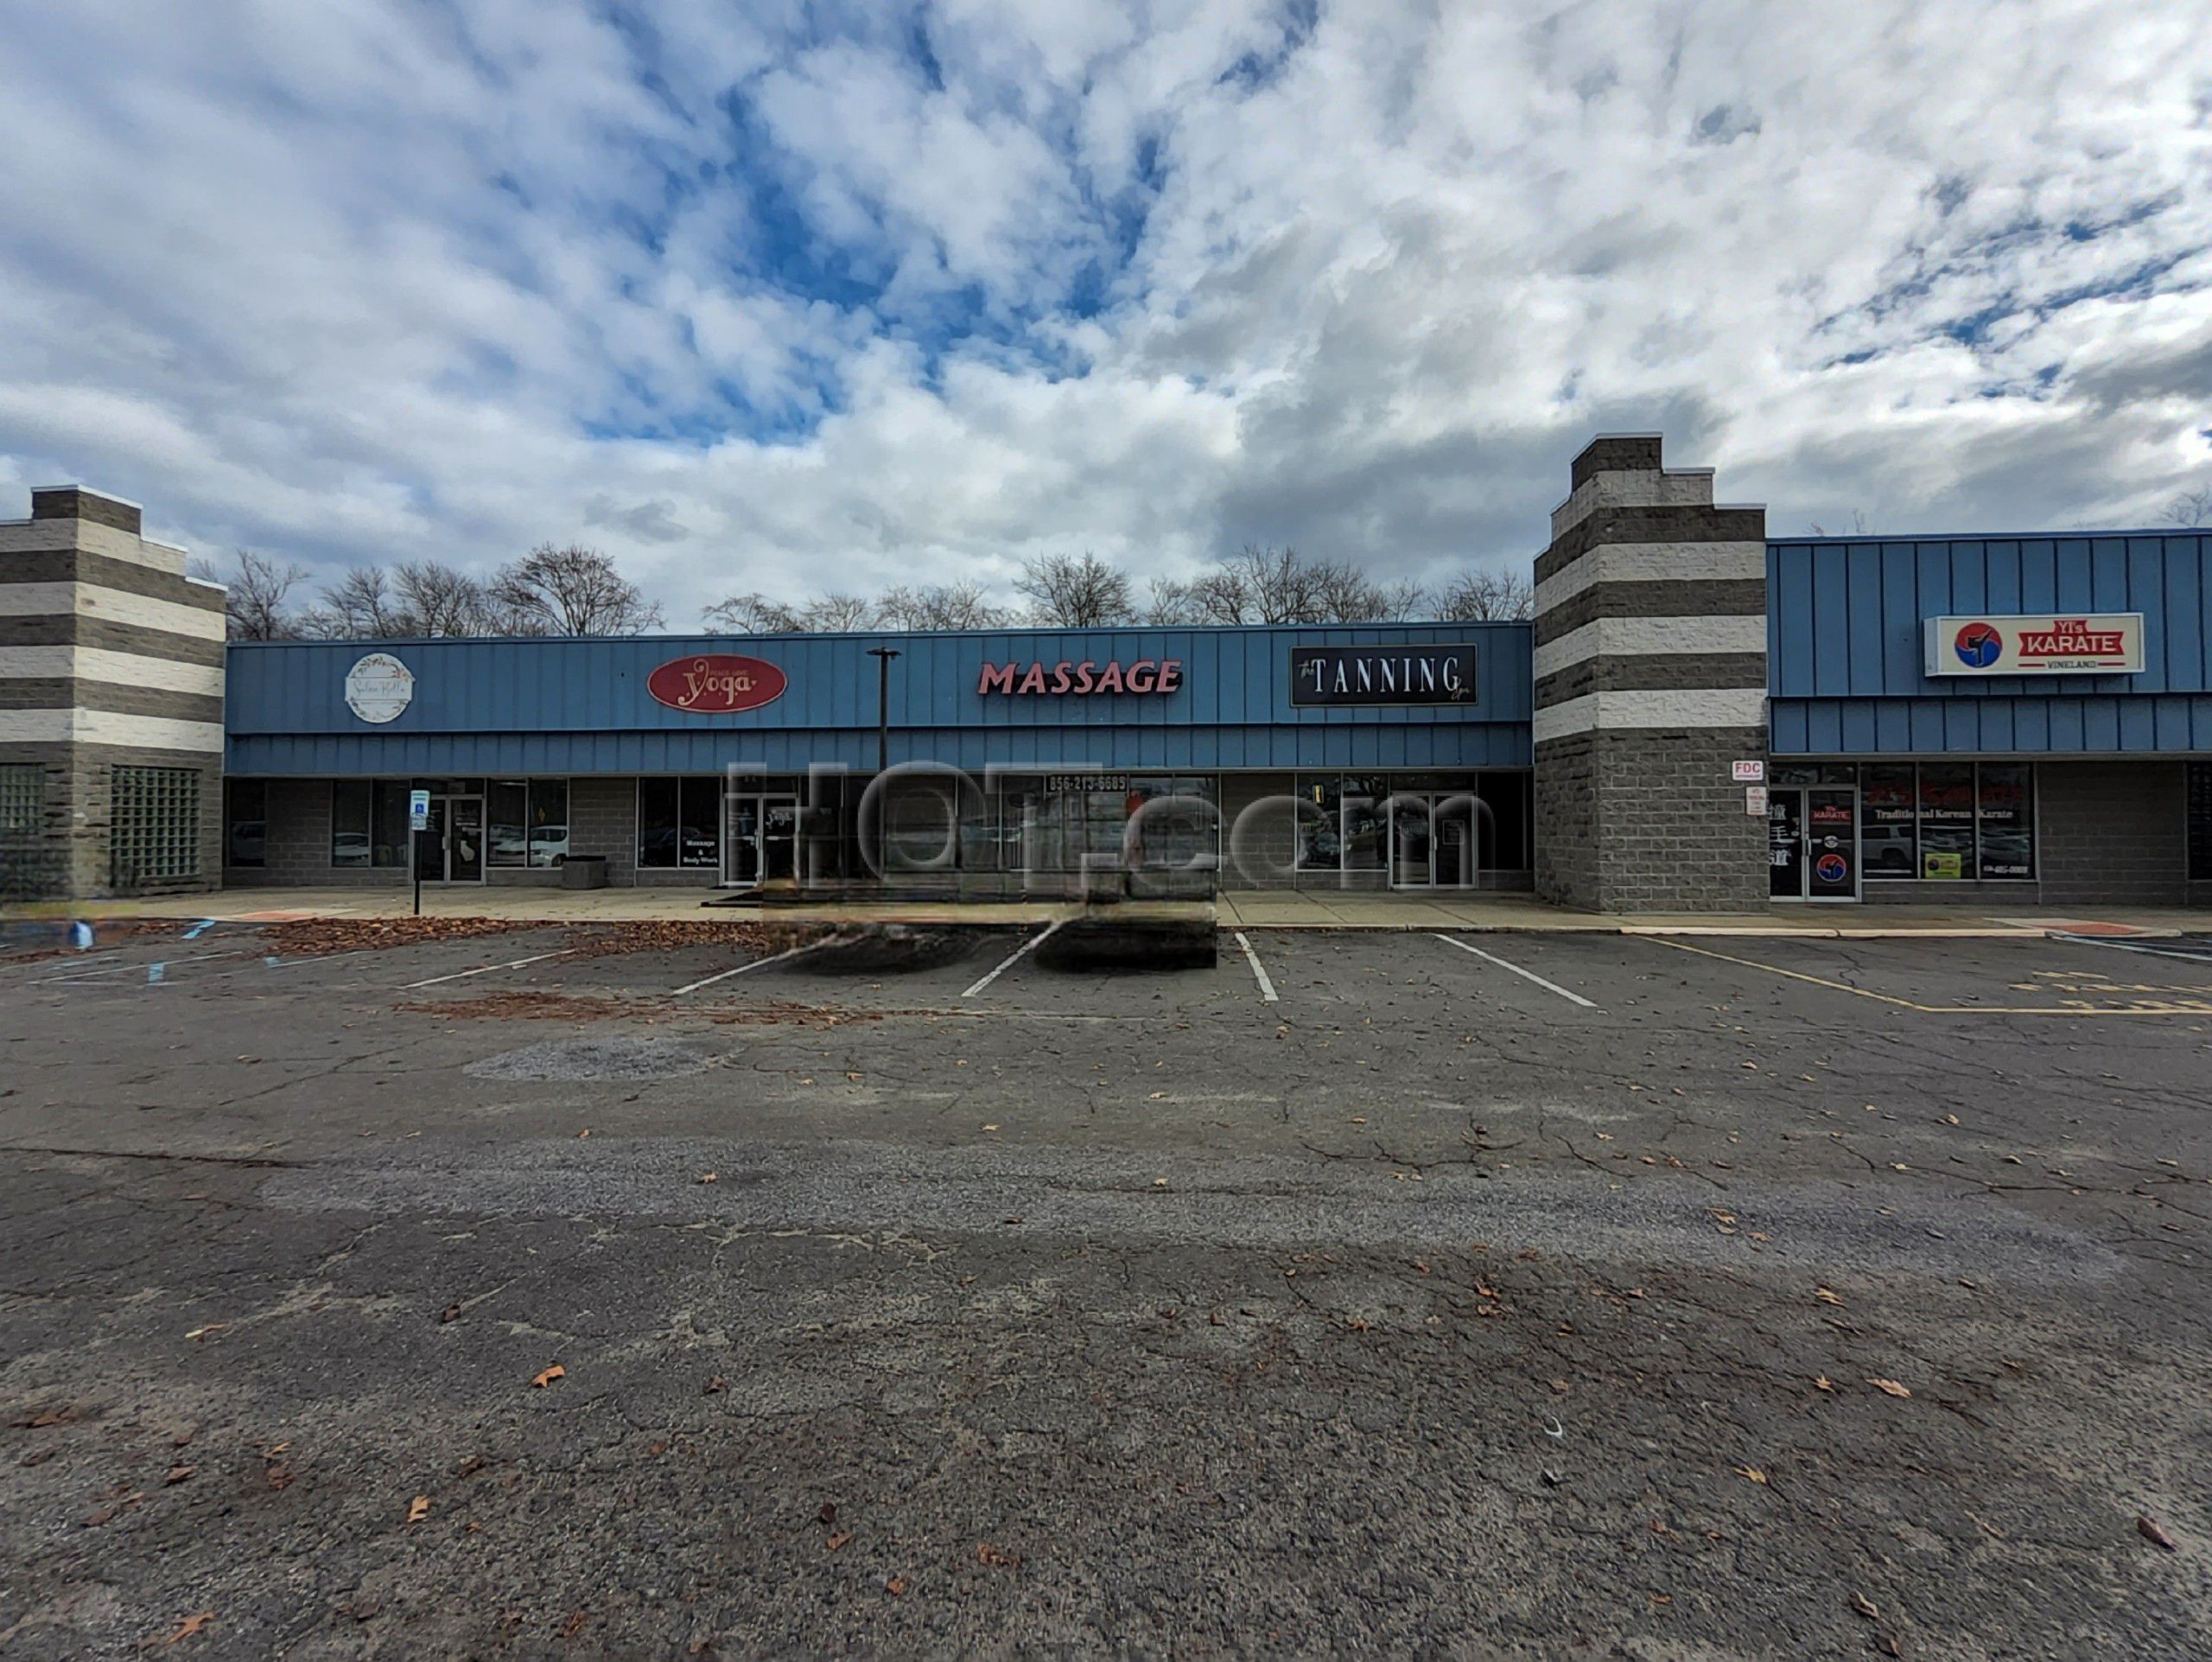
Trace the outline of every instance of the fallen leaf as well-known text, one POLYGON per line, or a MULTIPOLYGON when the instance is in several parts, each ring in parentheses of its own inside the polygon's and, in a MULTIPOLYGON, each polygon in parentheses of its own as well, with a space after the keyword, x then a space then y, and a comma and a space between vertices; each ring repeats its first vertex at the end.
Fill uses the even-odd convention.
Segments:
POLYGON ((195 1474, 196 1468, 190 1465, 181 1464, 172 1466, 165 1474, 164 1484, 172 1486, 187 1481, 195 1474))
POLYGON ((2165 1551, 2171 1551, 2177 1550, 2177 1543, 2159 1524, 2146 1515, 2139 1515, 2136 1520, 2137 1530, 2143 1538, 2165 1551))
POLYGON ((701 1184, 711 1184, 718 1181, 718 1174, 711 1171, 701 1175, 696 1181, 701 1184))
POLYGON ((839 1551, 852 1540, 853 1536, 850 1531, 838 1531, 825 1538, 824 1544, 827 1551, 834 1552, 839 1551))
POLYGON ((295 1480, 295 1475, 287 1466, 275 1466, 268 1468, 265 1474, 265 1481, 270 1489, 280 1491, 289 1487, 295 1480))
POLYGON ((442 1311, 439 1317, 440 1323, 449 1323, 460 1318, 462 1314, 462 1307, 457 1303, 449 1305, 442 1311))
POLYGON ((588 1611, 578 1607, 567 1619, 560 1631, 564 1639, 575 1637, 590 1621, 588 1611))
POLYGON ((413 1500, 407 1511, 406 1522, 410 1525, 421 1522, 427 1517, 430 1509, 430 1499, 426 1495, 418 1495, 413 1500))
POLYGON ((1168 1186, 1169 1181, 1166 1176, 1160 1176, 1153 1180, 1154 1187, 1165 1188, 1168 1186))
POLYGON ((1746 1466, 1731 1468, 1753 1483, 1764 1486, 1768 1484, 1768 1477, 1762 1468, 1746 1466))
POLYGON ((1820 1301, 1828 1304, 1841 1307, 1845 1302, 1830 1289, 1825 1286, 1817 1286, 1815 1291, 1815 1296, 1820 1301))
POLYGON ((565 1377, 565 1367, 556 1363, 550 1366, 533 1378, 531 1382, 531 1387, 543 1389, 559 1379, 565 1377))
POLYGON ((1870 1378, 1866 1382, 1891 1397, 1901 1398, 1910 1398, 1913 1393, 1898 1381, 1878 1378, 1870 1378))
POLYGON ((817 1511, 817 1521, 826 1526, 833 1524, 836 1521, 837 1511, 835 1502, 824 1501, 817 1511))
POLYGON ((980 1563, 992 1567, 1012 1568, 1018 1567, 1021 1562, 1020 1556, 1009 1553, 986 1541, 979 1545, 977 1556, 980 1563))
POLYGON ((184 1618, 175 1629, 162 1639, 161 1642, 164 1647, 173 1646, 185 1640, 194 1636, 215 1621, 215 1613, 210 1609, 184 1618))
POLYGON ((1851 1595, 1852 1607, 1860 1614, 1870 1621, 1878 1619, 1879 1614, 1878 1607, 1863 1594, 1855 1590, 1851 1595))
POLYGON ((727 1379, 721 1375, 710 1376, 703 1389, 702 1394, 716 1394, 727 1390, 727 1379))
POLYGON ((579 1130, 576 1134, 577 1140, 588 1138, 592 1134, 589 1128, 586 1127, 579 1130))
POLYGON ((1832 1392, 1834 1388, 1832 1381, 1827 1376, 1816 1376, 1814 1383, 1815 1388, 1820 1391, 1832 1392))
POLYGON ((1954 1126, 1958 1126, 1961 1123, 1958 1115, 1948 1113, 1942 1117, 1943 1123, 1954 1126))
POLYGON ((28 1418, 14 1422, 17 1427, 29 1429, 42 1429, 73 1422, 79 1417, 74 1408, 64 1407, 58 1409, 43 1410, 28 1418))
POLYGON ((981 1129, 986 1132, 996 1132, 1001 1129, 997 1124, 985 1124, 981 1129))
POLYGON ((228 1324, 220 1322, 211 1322, 189 1331, 184 1336, 187 1340, 197 1341, 226 1329, 228 1324))
POLYGON ((894 1576, 886 1582, 886 1591, 892 1596, 902 1596, 906 1590, 908 1583, 904 1576, 894 1576))

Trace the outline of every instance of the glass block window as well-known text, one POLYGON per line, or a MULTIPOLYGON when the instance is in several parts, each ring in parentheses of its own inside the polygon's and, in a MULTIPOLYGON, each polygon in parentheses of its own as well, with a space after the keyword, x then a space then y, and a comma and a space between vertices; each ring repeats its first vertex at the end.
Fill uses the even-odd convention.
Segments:
POLYGON ((110 846, 115 881, 118 888, 156 880, 195 877, 200 871, 199 824, 200 773, 195 769, 120 766, 113 769, 110 846))
POLYGON ((43 766, 34 763, 0 765, 0 841, 20 844, 35 838, 40 832, 43 812, 43 766))

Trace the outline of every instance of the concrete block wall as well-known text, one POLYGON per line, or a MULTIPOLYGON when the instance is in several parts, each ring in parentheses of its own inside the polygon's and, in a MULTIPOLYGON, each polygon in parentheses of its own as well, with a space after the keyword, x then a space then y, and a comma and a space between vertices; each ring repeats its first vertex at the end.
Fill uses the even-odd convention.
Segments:
POLYGON ((222 588, 188 577, 183 551, 144 538, 137 506, 73 485, 33 490, 30 518, 0 526, 0 762, 41 768, 43 834, 37 850, 17 853, 0 886, 37 897, 76 898, 200 892, 218 887, 221 870, 225 603, 222 588), (157 879, 118 870, 111 834, 118 767, 183 768, 197 776, 196 871, 157 879))
POLYGON ((1538 561, 1535 629, 1535 890, 1541 898, 1579 908, 1619 912, 1731 911, 1764 907, 1768 889, 1764 820, 1748 815, 1730 763, 1767 754, 1764 510, 1714 504, 1710 471, 1666 469, 1657 435, 1612 435, 1594 439, 1574 461, 1569 496, 1553 513, 1553 543, 1538 561))
POLYGON ((2180 906, 2190 903, 2192 887, 2187 878, 2184 763, 2175 761, 2096 761, 2075 762, 2044 761, 2037 766, 2039 888, 2043 904, 2180 906))

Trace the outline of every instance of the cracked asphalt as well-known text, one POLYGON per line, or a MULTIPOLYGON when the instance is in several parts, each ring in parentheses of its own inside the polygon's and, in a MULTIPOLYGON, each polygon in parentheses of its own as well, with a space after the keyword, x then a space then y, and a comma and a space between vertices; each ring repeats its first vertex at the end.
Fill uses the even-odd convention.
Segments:
POLYGON ((247 928, 0 962, 0 1645, 8 1658, 1395 1653, 1560 1658, 2199 1658, 2212 1653, 2212 961, 2043 939, 1853 941, 1510 934, 1472 937, 1247 932, 1275 1001, 1230 937, 1213 968, 1107 975, 1025 958, 973 991, 1022 938, 989 931, 916 952, 747 962, 728 946, 593 956, 562 928, 273 961, 247 928))

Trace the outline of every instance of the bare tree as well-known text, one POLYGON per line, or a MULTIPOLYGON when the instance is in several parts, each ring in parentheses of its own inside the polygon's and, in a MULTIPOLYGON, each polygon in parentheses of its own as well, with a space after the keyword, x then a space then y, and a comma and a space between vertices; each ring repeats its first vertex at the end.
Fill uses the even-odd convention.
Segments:
POLYGON ((1170 626, 1203 623, 1209 621, 1194 584, 1158 576, 1151 578, 1141 621, 1151 626, 1170 626))
POLYGON ((308 616, 291 603, 292 592, 308 577, 307 568, 293 562, 282 565, 247 548, 236 550, 234 572, 224 576, 208 561, 194 561, 191 574, 207 581, 222 583, 226 587, 226 632, 231 640, 266 640, 294 638, 303 633, 308 616))
POLYGON ((1004 610, 991 604, 981 585, 971 581, 920 588, 897 587, 886 593, 874 610, 877 626, 917 632, 990 628, 1006 621, 1004 610))
POLYGON ((1438 596, 1435 612, 1440 620, 1450 621, 1521 621, 1534 615, 1534 594, 1529 575, 1518 568, 1495 568, 1464 572, 1449 581, 1438 596))
POLYGON ((1833 535, 1843 537, 1857 537, 1865 535, 1867 529, 1866 519, 1863 509, 1853 508, 1850 512, 1849 518, 1844 527, 1833 534, 1819 521, 1808 522, 1813 535, 1823 537, 1833 535))
POLYGON ((1041 555, 1028 558, 1014 586, 1030 602, 1032 621, 1050 627, 1092 627, 1134 621, 1135 615, 1131 583, 1127 574, 1087 551, 1083 556, 1041 555))
POLYGON ((2164 514, 2165 522, 2184 529, 2198 528, 2212 523, 2212 487, 2178 494, 2169 505, 2164 514))
POLYGON ((798 615, 791 608, 753 591, 731 596, 705 609, 704 620, 710 627, 746 634, 775 634, 800 633, 804 627, 798 615))
POLYGON ((504 633, 576 635, 635 635, 662 626, 663 614, 658 604, 646 602, 638 587, 623 577, 605 553, 577 544, 558 546, 546 543, 499 570, 488 587, 490 599, 499 613, 504 633))
POLYGON ((449 638, 543 631, 515 627, 480 581, 454 568, 432 560, 404 563, 390 570, 377 565, 353 569, 323 590, 321 605, 307 614, 307 632, 332 639, 449 638))
POLYGON ((842 592, 832 592, 811 597, 798 611, 802 628, 810 633, 836 633, 869 630, 878 626, 880 602, 863 595, 842 592))
POLYGON ((512 628, 483 583, 456 569, 434 562, 404 562, 394 569, 393 587, 397 610, 410 634, 435 637, 538 632, 512 628))

